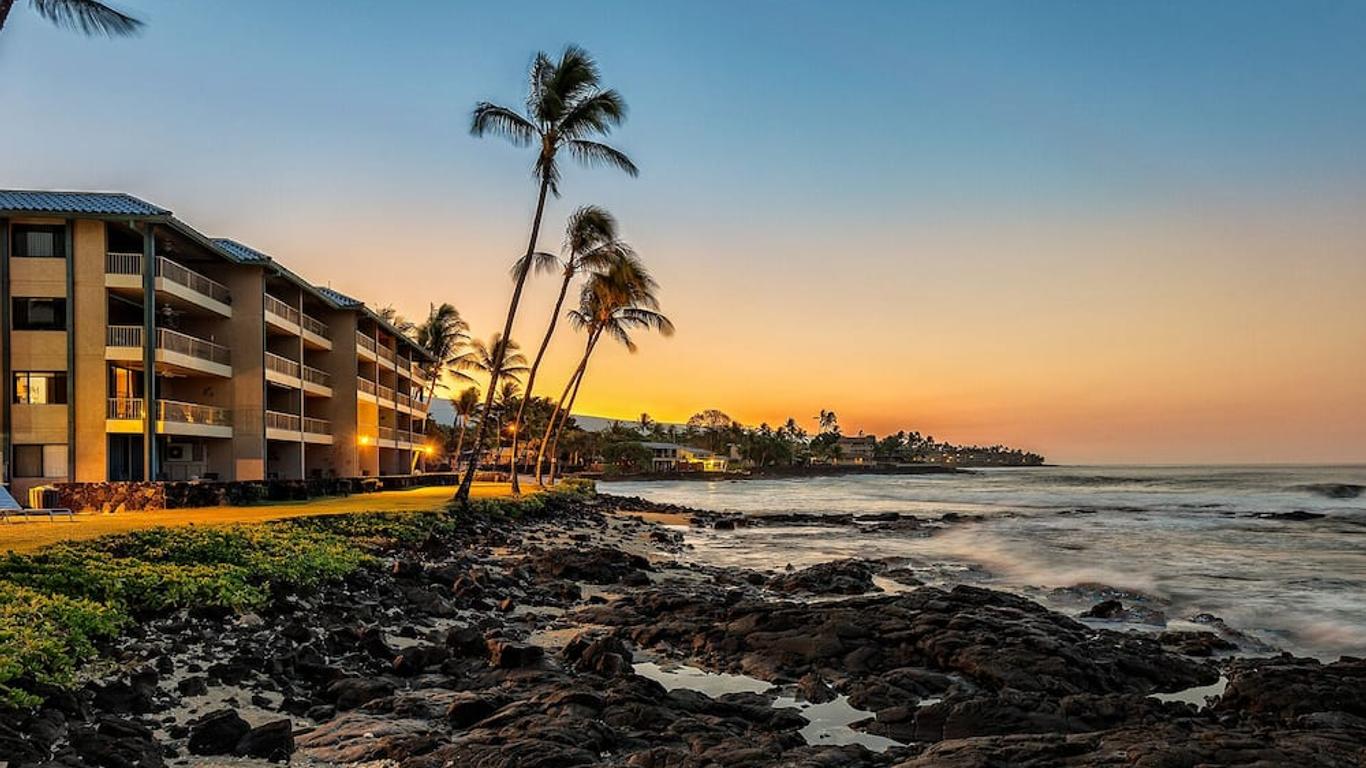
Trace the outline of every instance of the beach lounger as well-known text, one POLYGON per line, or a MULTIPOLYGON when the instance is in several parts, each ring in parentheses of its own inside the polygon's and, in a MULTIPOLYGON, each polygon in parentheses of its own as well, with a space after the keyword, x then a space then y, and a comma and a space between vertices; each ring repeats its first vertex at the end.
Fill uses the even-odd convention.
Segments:
POLYGON ((53 522, 57 516, 66 516, 71 522, 75 522, 74 512, 66 508, 54 508, 26 509, 22 507, 6 488, 0 485, 0 518, 7 523, 13 518, 19 518, 27 521, 30 517, 46 515, 53 522))

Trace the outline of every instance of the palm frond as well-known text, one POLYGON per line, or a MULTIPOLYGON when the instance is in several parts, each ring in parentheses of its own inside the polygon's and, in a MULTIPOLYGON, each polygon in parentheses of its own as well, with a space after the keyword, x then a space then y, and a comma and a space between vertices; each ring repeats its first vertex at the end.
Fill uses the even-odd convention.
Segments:
POLYGON ((619 93, 612 89, 588 93, 582 98, 569 105, 557 125, 559 134, 567 138, 585 138, 590 136, 607 134, 625 120, 627 113, 626 103, 619 93))
POLYGON ((31 0, 32 6, 39 15, 59 27, 76 30, 88 35, 103 35, 109 37, 136 35, 142 30, 143 22, 95 0, 31 0))
POLYGON ((503 136, 516 146, 528 146, 538 134, 536 126, 512 109, 488 102, 479 102, 472 112, 470 133, 478 138, 490 134, 503 136))
POLYGON ((630 158, 621 151, 603 143, 582 139, 571 139, 565 143, 565 148, 575 159, 587 166, 601 166, 618 168, 633 177, 638 176, 639 170, 630 158))
POLYGON ((511 276, 514 280, 519 277, 524 269, 528 268, 538 273, 548 273, 558 270, 560 266, 560 260, 558 256, 550 253, 537 251, 527 256, 521 257, 514 262, 509 271, 511 276), (530 258, 529 267, 524 266, 530 258))
POLYGON ((586 253, 603 243, 617 239, 617 222, 610 212, 600 206, 592 205, 585 205, 578 208, 572 213, 567 222, 564 243, 564 249, 575 255, 586 253))
POLYGON ((577 259, 577 265, 580 270, 590 272, 605 272, 617 261, 636 257, 632 248, 623 241, 615 240, 600 245, 580 254, 577 259))
POLYGON ((576 45, 569 45, 562 52, 560 58, 555 64, 553 73, 546 82, 546 90, 555 94, 561 104, 569 104, 595 89, 600 81, 600 72, 597 62, 587 51, 576 45))

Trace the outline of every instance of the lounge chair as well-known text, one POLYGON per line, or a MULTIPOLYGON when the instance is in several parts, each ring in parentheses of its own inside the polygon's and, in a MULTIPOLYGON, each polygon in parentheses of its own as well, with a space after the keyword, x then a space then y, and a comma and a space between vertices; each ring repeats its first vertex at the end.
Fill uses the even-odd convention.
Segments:
POLYGON ((7 523, 13 518, 20 518, 26 521, 31 517, 44 515, 48 516, 50 521, 55 521, 56 516, 65 515, 71 522, 75 522, 75 517, 73 511, 67 508, 54 508, 26 509, 22 507, 6 488, 0 485, 0 518, 7 523))

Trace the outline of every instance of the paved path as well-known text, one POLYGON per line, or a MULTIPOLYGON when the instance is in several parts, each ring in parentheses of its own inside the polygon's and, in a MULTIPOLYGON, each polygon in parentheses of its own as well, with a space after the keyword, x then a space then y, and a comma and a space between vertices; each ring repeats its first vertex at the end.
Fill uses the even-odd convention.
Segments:
MULTIPOLYGON (((0 551, 27 552, 58 541, 86 539, 150 527, 196 524, 225 524, 263 521, 296 517, 372 511, 412 512, 431 511, 444 507, 454 495, 455 486, 433 486, 419 488, 290 502, 239 507, 224 506, 141 512, 135 511, 106 514, 89 513, 76 515, 74 524, 63 518, 51 523, 46 517, 25 522, 0 522, 0 551)), ((511 495, 507 483, 474 483, 472 497, 487 498, 511 495)))

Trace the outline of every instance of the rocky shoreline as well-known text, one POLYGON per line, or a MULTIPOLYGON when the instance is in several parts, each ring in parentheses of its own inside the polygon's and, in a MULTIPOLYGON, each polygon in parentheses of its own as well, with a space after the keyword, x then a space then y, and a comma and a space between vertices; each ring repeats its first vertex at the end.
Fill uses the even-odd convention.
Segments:
MULTIPOLYGON (((1234 632, 1181 632, 1147 635, 1095 627, 1017 596, 971 586, 928 588, 878 562, 841 561, 775 574, 688 562, 683 535, 637 515, 669 515, 724 529, 747 520, 623 498, 564 498, 516 518, 468 513, 459 527, 415 541, 365 540, 379 560, 339 582, 279 595, 252 614, 209 609, 141 615, 76 691, 43 690, 45 703, 30 712, 0 712, 0 766, 99 766, 103 768, 294 765, 438 768, 449 766, 896 766, 900 768, 1014 766, 1366 765, 1366 661, 1345 658, 1329 664, 1280 654, 1246 658, 1234 632)), ((933 528, 954 522, 897 517, 864 523, 933 528)), ((1125 606, 1101 604, 1090 610, 1113 615, 1125 606)))

